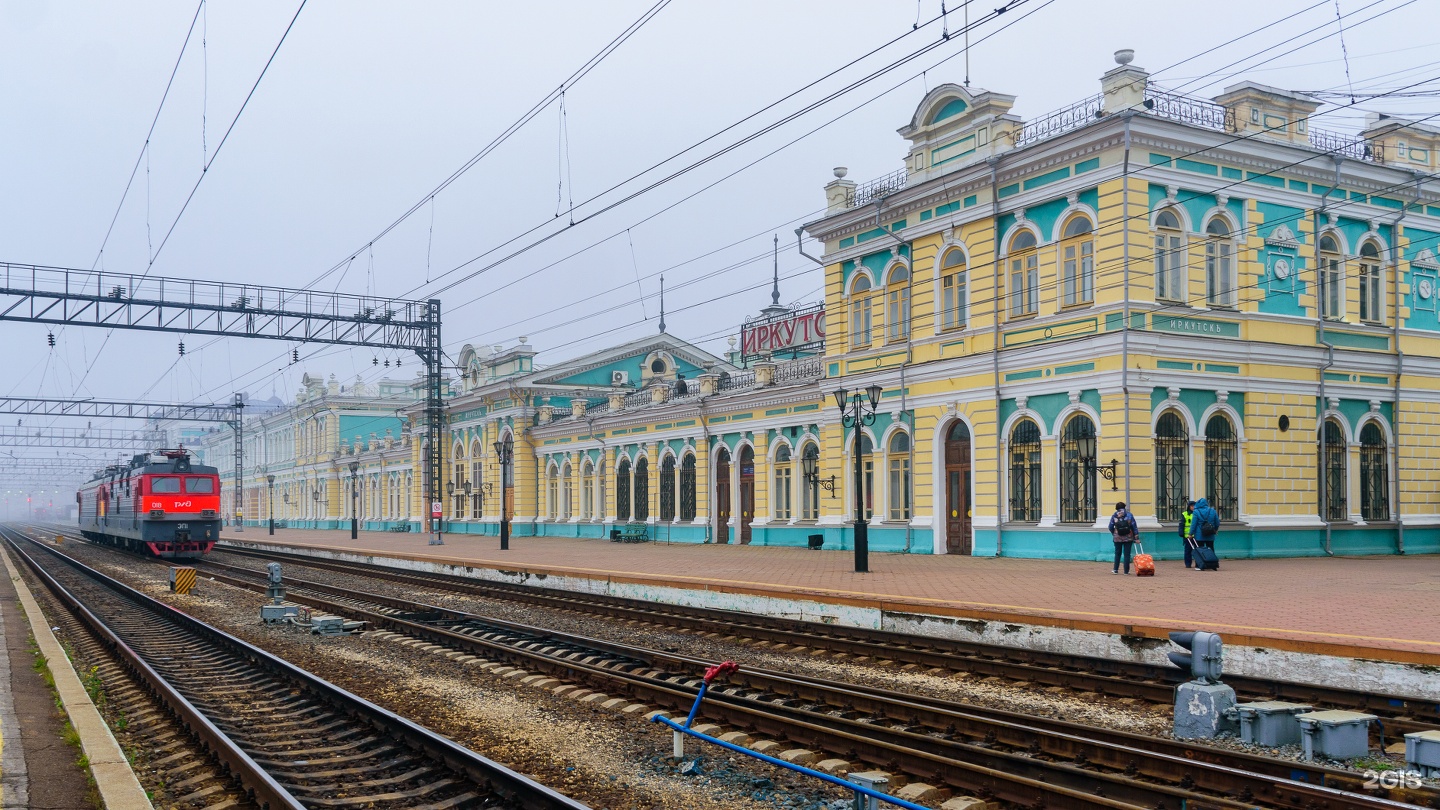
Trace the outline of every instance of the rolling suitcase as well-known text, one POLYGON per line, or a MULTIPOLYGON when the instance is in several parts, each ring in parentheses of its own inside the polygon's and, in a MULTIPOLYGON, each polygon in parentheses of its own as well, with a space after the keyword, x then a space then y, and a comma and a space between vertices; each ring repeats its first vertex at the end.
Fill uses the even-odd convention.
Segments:
POLYGON ((1155 567, 1153 556, 1143 552, 1143 545, 1137 541, 1136 545, 1137 553, 1133 560, 1136 572, 1136 576, 1155 576, 1155 567))
POLYGON ((1197 568, 1201 570, 1218 570, 1219 566, 1219 560, 1213 548, 1198 545, 1193 551, 1193 557, 1197 568))

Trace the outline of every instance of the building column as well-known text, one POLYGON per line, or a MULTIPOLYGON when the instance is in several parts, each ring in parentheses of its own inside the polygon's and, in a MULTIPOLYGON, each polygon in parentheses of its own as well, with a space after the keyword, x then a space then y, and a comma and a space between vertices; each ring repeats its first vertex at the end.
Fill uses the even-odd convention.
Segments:
MULTIPOLYGON (((605 447, 603 458, 603 466, 604 475, 601 480, 606 481, 602 487, 604 523, 609 524, 616 524, 618 511, 617 505, 616 468, 618 452, 617 447, 605 447)), ((601 471, 597 468, 597 476, 601 471)))
POLYGON ((759 431, 751 437, 754 448, 754 513, 752 517, 752 526, 764 526, 772 520, 770 492, 773 471, 769 456, 769 447, 770 443, 768 431, 759 431))
POLYGON ((709 497, 711 477, 709 473, 710 449, 706 440, 703 436, 694 444, 695 458, 695 490, 696 496, 694 525, 710 525, 710 501, 709 497))

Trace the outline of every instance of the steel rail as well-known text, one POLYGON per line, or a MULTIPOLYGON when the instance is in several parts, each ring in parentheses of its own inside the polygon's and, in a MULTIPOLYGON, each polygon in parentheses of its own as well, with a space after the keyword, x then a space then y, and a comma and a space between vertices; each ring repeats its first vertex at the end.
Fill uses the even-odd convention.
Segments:
MULTIPOLYGON (((266 559, 286 560, 318 569, 369 576, 391 581, 594 614, 633 619, 665 625, 687 632, 714 632, 743 639, 770 641, 906 663, 1030 681, 1040 685, 1070 687, 1116 697, 1132 697, 1163 705, 1173 701, 1173 688, 1184 680, 1184 674, 1170 666, 1053 652, 758 615, 710 608, 656 603, 616 596, 570 592, 536 586, 494 582, 450 574, 404 571, 378 564, 335 560, 224 544, 223 552, 266 559)), ((1364 711, 1379 715, 1394 738, 1413 731, 1440 730, 1440 701, 1231 674, 1225 680, 1241 695, 1252 699, 1281 700, 1364 711)))
MULTIPOLYGON (((590 810, 588 806, 561 794, 409 720, 345 690, 262 649, 211 626, 102 573, 61 552, 7 528, 0 528, 0 533, 32 569, 42 574, 48 586, 64 588, 17 544, 18 537, 147 610, 202 637, 221 648, 247 659, 252 665, 302 685, 324 703, 329 704, 400 741, 430 758, 492 790, 498 796, 528 810, 590 810)), ((208 727, 235 751, 240 749, 207 719, 208 727)), ((283 788, 246 755, 250 765, 283 792, 283 788)), ((290 802, 275 807, 304 807, 286 792, 290 802)), ((186 704, 194 715, 205 720, 200 710, 187 700, 186 704)), ((107 628, 101 631, 121 645, 118 636, 107 628)), ((152 677, 163 683, 165 679, 151 668, 152 677)), ((88 614, 99 624, 97 630, 106 626, 92 614, 88 614)), ((78 606, 80 601, 71 594, 68 599, 78 606)), ((138 654, 126 647, 141 664, 138 654)))
MULTIPOLYGON (((983 764, 993 769, 1089 793, 1100 776, 1123 774, 1126 780, 1101 786, 1102 795, 1143 803, 1153 798, 1126 790, 1135 779, 1168 781, 1181 786, 1170 796, 1188 806, 1230 806, 1229 800, 1194 794, 1196 790, 1239 797, 1233 806, 1247 806, 1256 801, 1275 807, 1400 808, 1421 803, 1436 804, 1440 794, 1430 790, 1392 791, 1391 796, 1403 794, 1403 802, 1361 794, 1362 776, 1350 772, 1089 727, 860 686, 840 684, 784 673, 746 668, 733 677, 769 695, 820 703, 841 711, 835 715, 779 703, 765 710, 811 732, 817 724, 848 737, 858 725, 872 741, 884 741, 905 749, 983 764), (853 718, 857 711, 923 729, 892 728, 853 718), (1072 761, 1037 766, 1035 757, 1055 757, 1072 761), (1014 754, 990 748, 996 745, 1028 750, 1026 754, 1014 754)), ((287 581, 303 590, 339 598, 339 602, 291 593, 292 600, 342 612, 362 612, 370 621, 421 636, 434 629, 446 631, 436 641, 467 646, 471 635, 438 622, 479 624, 521 637, 508 645, 553 649, 557 641, 587 654, 600 653, 611 658, 611 664, 639 670, 662 666, 683 672, 698 672, 713 662, 488 618, 458 610, 291 577, 287 581)), ((202 565, 217 579, 263 593, 262 573, 207 560, 202 565)), ((733 686, 710 692, 712 700, 746 707, 756 701, 733 686)), ((793 739, 796 733, 778 728, 771 732, 793 739)), ((485 639, 487 651, 493 650, 494 638, 485 639)))

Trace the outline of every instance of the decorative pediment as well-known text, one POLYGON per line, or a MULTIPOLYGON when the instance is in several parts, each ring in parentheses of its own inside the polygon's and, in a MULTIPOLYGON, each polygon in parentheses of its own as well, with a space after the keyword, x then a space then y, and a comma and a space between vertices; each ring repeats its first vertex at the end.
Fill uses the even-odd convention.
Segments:
POLYGON ((1297 249, 1300 245, 1299 240, 1293 230, 1283 223, 1274 228, 1266 238, 1265 243, 1267 246, 1297 249))
POLYGON ((908 124, 898 130, 900 136, 913 140, 933 135, 939 131, 964 128, 983 118, 990 118, 1006 115, 1014 103, 1015 97, 982 90, 973 90, 954 83, 947 83, 938 86, 925 95, 908 124))
POLYGON ((1411 260, 1411 265, 1431 269, 1435 269, 1440 270, 1440 260, 1437 259, 1433 250, 1427 247, 1419 251, 1411 260))

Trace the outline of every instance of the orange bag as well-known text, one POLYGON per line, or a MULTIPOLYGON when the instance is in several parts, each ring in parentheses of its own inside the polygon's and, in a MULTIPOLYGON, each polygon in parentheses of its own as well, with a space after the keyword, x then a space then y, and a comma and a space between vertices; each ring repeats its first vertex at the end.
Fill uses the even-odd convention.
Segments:
POLYGON ((1142 552, 1144 547, 1137 543, 1137 549, 1140 553, 1136 554, 1133 560, 1136 572, 1136 576, 1155 576, 1155 568, 1153 556, 1142 552))

